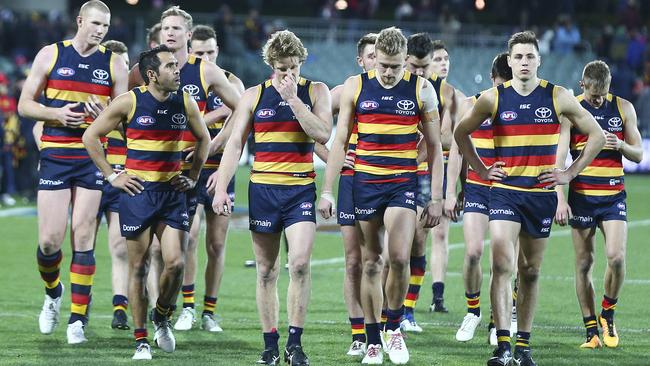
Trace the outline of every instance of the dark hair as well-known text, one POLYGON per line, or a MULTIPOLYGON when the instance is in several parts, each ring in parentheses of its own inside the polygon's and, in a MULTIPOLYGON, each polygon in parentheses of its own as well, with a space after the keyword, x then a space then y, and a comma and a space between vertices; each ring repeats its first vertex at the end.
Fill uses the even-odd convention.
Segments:
POLYGON ((491 72, 491 76, 493 79, 498 77, 503 79, 507 81, 508 80, 512 79, 512 70, 507 61, 508 53, 504 52, 497 55, 494 59, 492 65, 491 72))
POLYGON ((539 48, 535 33, 531 31, 524 31, 522 32, 514 33, 510 38, 508 42, 508 49, 510 54, 515 44, 533 44, 536 50, 539 52, 539 48))
POLYGON ((441 40, 435 40, 432 42, 433 46, 433 50, 434 52, 438 50, 442 49, 448 52, 448 50, 445 43, 441 40))
POLYGON ((156 42, 154 43, 159 44, 161 43, 160 36, 161 27, 161 23, 157 23, 147 30, 147 45, 151 44, 151 42, 156 42))
POLYGON ((140 54, 138 64, 138 68, 141 75, 146 84, 149 84, 149 79, 146 73, 148 70, 152 70, 158 73, 159 68, 161 64, 158 54, 162 52, 173 52, 165 45, 161 45, 154 48, 145 51, 140 54))
POLYGON ((196 25, 192 30, 191 42, 195 40, 201 41, 205 41, 214 38, 216 42, 217 38, 216 33, 212 27, 205 25, 196 25))
POLYGON ((105 41, 102 45, 107 49, 114 53, 119 54, 123 54, 128 52, 128 48, 127 47, 123 42, 115 40, 107 40, 109 41, 105 41))
POLYGON ((366 46, 369 45, 374 45, 376 41, 377 37, 377 33, 369 33, 360 38, 360 39, 357 44, 357 46, 358 56, 361 57, 366 46))
POLYGON ((428 33, 419 33, 411 35, 408 39, 407 46, 407 55, 414 56, 421 59, 433 53, 434 50, 433 41, 428 33))

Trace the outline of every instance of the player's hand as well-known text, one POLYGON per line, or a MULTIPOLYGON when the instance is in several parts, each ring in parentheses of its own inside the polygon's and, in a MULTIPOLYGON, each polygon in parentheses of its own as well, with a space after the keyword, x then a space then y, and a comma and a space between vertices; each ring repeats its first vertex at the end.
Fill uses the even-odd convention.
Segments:
POLYGON ((86 114, 87 115, 94 119, 99 115, 104 108, 105 107, 101 102, 95 95, 91 95, 84 104, 84 110, 86 114))
POLYGON ((193 189, 196 185, 197 181, 189 177, 182 175, 178 175, 171 179, 171 184, 177 191, 184 192, 193 189))
POLYGON ((455 195, 456 194, 447 194, 445 201, 444 199, 443 208, 443 214, 448 217, 454 222, 457 222, 458 218, 457 203, 457 199, 455 195))
POLYGON ((230 216, 231 212, 230 208, 232 207, 232 203, 226 191, 218 190, 214 193, 214 197, 212 202, 212 206, 213 210, 217 215, 224 216, 230 216))
POLYGON ((336 209, 336 202, 331 192, 322 192, 318 204, 318 210, 323 218, 328 219, 335 215, 336 209))
POLYGON ((207 190, 208 194, 212 195, 216 193, 217 182, 218 170, 217 170, 210 175, 207 180, 206 185, 207 190))
POLYGON ((606 142, 604 148, 616 150, 620 150, 621 146, 623 145, 623 141, 619 139, 616 135, 611 133, 607 131, 604 131, 606 139, 606 142))
POLYGON ((191 146, 182 150, 183 154, 187 153, 185 160, 187 162, 191 162, 194 154, 195 146, 191 146))
POLYGON ((347 151, 343 165, 344 168, 353 169, 354 169, 355 161, 355 150, 350 149, 350 150, 347 151))
POLYGON ((558 203, 555 216, 555 221, 558 225, 562 226, 566 226, 571 218, 573 217, 571 208, 565 200, 560 200, 558 203))
POLYGON ((482 179, 486 180, 495 181, 500 181, 507 176, 506 171, 501 167, 505 166, 505 162, 501 161, 497 161, 491 166, 486 170, 480 173, 482 179))
POLYGON ((110 183, 113 187, 123 190, 131 196, 134 196, 141 193, 144 189, 141 183, 145 182, 144 180, 134 175, 129 174, 123 171, 117 174, 119 175, 110 183))
POLYGON ((284 101, 288 101, 293 98, 297 97, 297 81, 295 77, 292 73, 287 74, 280 82, 280 86, 277 90, 280 95, 284 101))
POLYGON ((460 188, 462 189, 458 192, 457 198, 456 209, 459 215, 463 210, 464 208, 464 189, 460 188))
POLYGON ((442 200, 433 200, 428 203, 421 216, 420 219, 423 223, 423 228, 431 228, 437 226, 440 222, 442 215, 443 204, 442 200))
POLYGON ((78 103, 73 103, 67 104, 61 107, 56 109, 55 119, 66 127, 77 127, 84 123, 85 113, 81 112, 76 112, 72 110, 80 105, 79 101, 78 103))
POLYGON ((543 184, 548 184, 543 188, 548 189, 553 189, 555 186, 568 184, 572 178, 566 170, 562 170, 558 168, 544 170, 538 177, 538 181, 543 184))

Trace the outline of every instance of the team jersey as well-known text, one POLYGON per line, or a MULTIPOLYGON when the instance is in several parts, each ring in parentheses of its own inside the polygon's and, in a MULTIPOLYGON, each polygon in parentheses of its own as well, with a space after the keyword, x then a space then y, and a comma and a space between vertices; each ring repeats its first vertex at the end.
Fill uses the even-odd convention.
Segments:
MULTIPOLYGON (((495 163, 494 155, 494 145, 492 129, 492 123, 491 119, 486 119, 477 130, 471 133, 470 137, 483 164, 489 167, 495 163)), ((486 186, 491 186, 492 182, 491 181, 482 179, 477 172, 476 172, 470 167, 467 173, 467 177, 466 182, 486 186)), ((480 92, 471 98, 473 103, 475 103, 483 92, 480 92)))
POLYGON ((116 129, 108 133, 107 137, 106 152, 106 158, 109 163, 115 169, 120 170, 124 167, 126 160, 126 143, 122 135, 121 131, 116 129))
MULTIPOLYGON (((356 147, 358 139, 358 126, 355 121, 352 132, 349 139, 348 148, 346 152, 346 156, 350 156, 352 159, 356 159, 356 147)), ((354 169, 346 168, 348 167, 343 167, 341 171, 341 175, 346 176, 350 176, 354 175, 354 169)))
MULTIPOLYGON (((210 91, 207 98, 206 111, 204 112, 208 113, 218 109, 224 105, 220 97, 212 91, 210 91)), ((204 169, 215 170, 219 167, 222 158, 223 150, 217 152, 213 155, 208 157, 204 166, 204 169)), ((208 126, 207 125, 211 140, 212 139, 215 138, 223 128, 226 119, 224 118, 219 120, 208 126)), ((225 70, 224 69, 224 73, 227 79, 233 74, 225 70)))
MULTIPOLYGON (((197 103, 197 104, 202 115, 205 112, 209 94, 208 87, 204 79, 204 74, 203 70, 205 61, 193 55, 189 55, 187 61, 180 70, 180 90, 190 95, 197 103)), ((182 150, 195 145, 196 139, 189 129, 183 132, 181 148, 182 150)), ((191 168, 192 162, 183 159, 182 169, 187 170, 191 168)))
MULTIPOLYGON (((443 94, 441 93, 442 85, 446 83, 445 79, 439 77, 435 74, 432 74, 430 78, 428 79, 431 83, 434 89, 439 103, 437 108, 440 118, 442 118, 442 112, 445 105, 445 100, 443 94)), ((425 175, 430 173, 428 163, 427 161, 423 161, 418 164, 417 173, 419 175, 425 175)), ((446 163, 450 151, 443 151, 443 158, 446 163)))
MULTIPOLYGON (((46 84, 44 90, 44 105, 54 108, 59 108, 68 104, 80 102, 79 106, 73 109, 76 112, 84 112, 83 103, 88 101, 89 97, 94 95, 101 102, 105 105, 111 95, 114 83, 114 78, 111 61, 114 53, 99 45, 97 51, 88 56, 81 56, 74 48, 71 40, 54 43, 55 54, 54 59, 49 67, 46 84)), ((67 159, 84 159, 89 157, 82 142, 82 136, 88 126, 94 119, 86 115, 85 122, 77 128, 65 127, 59 122, 54 120, 45 120, 41 142, 41 149, 58 149, 57 154, 67 159)))
POLYGON ((419 90, 424 79, 405 71, 401 80, 391 89, 384 88, 378 81, 375 70, 359 75, 359 87, 355 101, 355 116, 358 126, 358 137, 356 149, 355 171, 380 176, 391 176, 406 173, 415 173, 417 169, 417 142, 418 138, 417 127, 420 120, 420 111, 422 104, 419 98, 419 90))
POLYGON ((492 116, 492 128, 496 160, 505 162, 504 169, 508 175, 501 181, 492 183, 492 187, 497 187, 530 192, 543 192, 554 193, 553 190, 544 189, 545 185, 539 182, 538 177, 543 170, 555 168, 557 146, 559 138, 560 128, 559 118, 555 109, 555 95, 557 88, 551 83, 545 80, 540 80, 540 84, 527 96, 522 96, 516 92, 509 81, 496 87, 497 97, 492 116))
POLYGON ((171 93, 168 99, 162 102, 157 100, 147 91, 146 87, 141 86, 130 91, 133 102, 133 106, 128 116, 126 127, 126 144, 127 148, 125 168, 127 172, 138 176, 148 182, 167 182, 181 172, 181 144, 184 131, 188 129, 186 112, 188 100, 192 97, 188 92, 171 93))
MULTIPOLYGON (((284 101, 276 89, 272 85, 271 79, 258 86, 258 99, 253 110, 253 129, 255 145, 255 153, 253 167, 251 173, 251 182, 264 184, 287 185, 305 185, 313 183, 315 175, 313 161, 314 141, 305 132, 294 114, 288 102, 284 101)), ((297 95, 310 111, 313 107, 312 98, 312 81, 300 77, 297 84, 297 95)))
MULTIPOLYGON (((622 155, 619 151, 608 148, 603 148, 596 157, 570 184, 570 189, 577 193, 590 196, 607 196, 614 195, 624 190, 624 176, 622 161, 622 155)), ((618 139, 624 140, 624 132, 626 119, 621 108, 622 98, 608 94, 603 105, 599 108, 592 107, 585 99, 583 94, 577 97, 581 105, 592 114, 602 129, 616 135, 618 139)), ((570 146, 572 158, 577 159, 587 142, 587 136, 572 128, 570 146)))

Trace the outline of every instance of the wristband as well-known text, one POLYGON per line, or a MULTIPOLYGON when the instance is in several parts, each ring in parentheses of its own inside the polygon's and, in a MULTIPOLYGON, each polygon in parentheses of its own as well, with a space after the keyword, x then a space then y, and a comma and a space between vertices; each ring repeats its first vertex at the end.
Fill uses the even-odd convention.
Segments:
POLYGON ((112 183, 123 171, 119 172, 114 172, 105 179, 110 183, 112 183))
POLYGON ((331 205, 335 205, 336 201, 332 193, 328 191, 323 191, 325 192, 321 192, 321 196, 320 197, 329 201, 333 204, 331 205))

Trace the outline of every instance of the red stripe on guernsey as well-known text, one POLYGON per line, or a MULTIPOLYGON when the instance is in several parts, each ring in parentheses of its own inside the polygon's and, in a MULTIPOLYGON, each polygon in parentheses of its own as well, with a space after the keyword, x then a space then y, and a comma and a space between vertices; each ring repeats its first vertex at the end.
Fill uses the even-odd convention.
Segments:
POLYGON ((410 179, 408 178, 390 178, 388 179, 380 179, 364 180, 361 182, 368 183, 401 183, 410 181, 410 179))
POLYGON ((572 134, 571 137, 571 144, 572 146, 579 143, 587 141, 588 137, 587 135, 576 134, 572 134))
POLYGON ((111 95, 111 86, 100 85, 92 83, 82 82, 78 81, 64 80, 49 79, 47 83, 47 88, 87 93, 96 95, 109 96, 111 95))
POLYGON ((199 109, 202 113, 206 111, 206 101, 204 100, 198 100, 196 101, 199 109))
POLYGON ((419 123, 419 116, 402 116, 391 114, 357 114, 357 122, 360 123, 383 124, 404 125, 413 125, 419 123))
POLYGON ((602 159, 595 159, 591 162, 589 166, 596 167, 604 167, 615 168, 619 168, 623 166, 621 160, 616 159, 612 158, 606 158, 602 159))
POLYGON ((70 272, 85 275, 91 275, 95 273, 95 265, 89 265, 71 264, 70 272))
POLYGON ((183 130, 181 136, 181 141, 196 141, 196 139, 191 130, 183 130))
POLYGON ((507 157, 503 156, 499 157, 499 160, 505 162, 505 167, 524 166, 533 166, 550 165, 554 165, 556 161, 556 155, 542 155, 538 156, 521 156, 507 157))
POLYGON ((357 149, 361 150, 374 151, 390 150, 394 151, 397 150, 401 151, 408 150, 413 150, 417 149, 417 141, 413 141, 405 143, 399 144, 386 144, 370 142, 363 141, 359 141, 357 145, 357 149))
POLYGON ((129 128, 126 132, 126 137, 131 139, 142 140, 167 141, 178 141, 180 137, 179 131, 173 130, 142 130, 134 128, 129 128))
MULTIPOLYGON (((486 185, 490 186, 492 182, 489 180, 485 180, 480 177, 480 175, 473 170, 469 169, 468 171, 467 178, 468 181, 472 181, 480 183, 486 185)), ((485 164, 488 166, 490 165, 485 164)))
POLYGON ((283 152, 256 152, 255 156, 255 160, 259 162, 282 162, 305 163, 312 163, 313 156, 311 152, 304 154, 299 153, 283 152))
POLYGON ((415 172, 417 171, 417 166, 413 165, 395 165, 377 164, 373 164, 366 161, 362 159, 357 156, 355 164, 360 164, 368 166, 378 167, 388 169, 401 170, 405 170, 415 172))
POLYGON ((572 182, 570 185, 571 189, 576 190, 599 190, 616 191, 620 191, 624 189, 624 184, 618 184, 614 185, 606 184, 592 184, 588 183, 572 182))
POLYGON ((305 132, 298 121, 274 121, 273 122, 261 123, 255 123, 254 130, 255 128, 255 132, 305 132))
POLYGON ((132 169, 148 171, 171 172, 176 171, 180 171, 181 165, 181 161, 171 161, 173 162, 165 161, 152 161, 142 160, 127 158, 126 163, 126 167, 132 169))
POLYGON ((87 305, 89 302, 90 296, 76 293, 72 293, 71 298, 71 302, 74 304, 78 304, 87 305))
POLYGON ((117 147, 108 145, 107 150, 106 150, 108 155, 126 155, 127 151, 127 148, 125 147, 117 147))
POLYGON ((550 124, 533 124, 509 125, 505 126, 500 124, 496 125, 493 125, 493 136, 514 136, 537 135, 546 135, 555 134, 559 133, 560 129, 560 124, 556 123, 550 124))
POLYGON ((43 134, 41 138, 42 143, 43 142, 47 142, 66 143, 74 143, 81 142, 82 140, 81 136, 55 136, 47 135, 43 134))
POLYGON ((471 133, 471 135, 470 135, 472 139, 492 139, 493 137, 493 133, 492 129, 478 129, 471 133))

